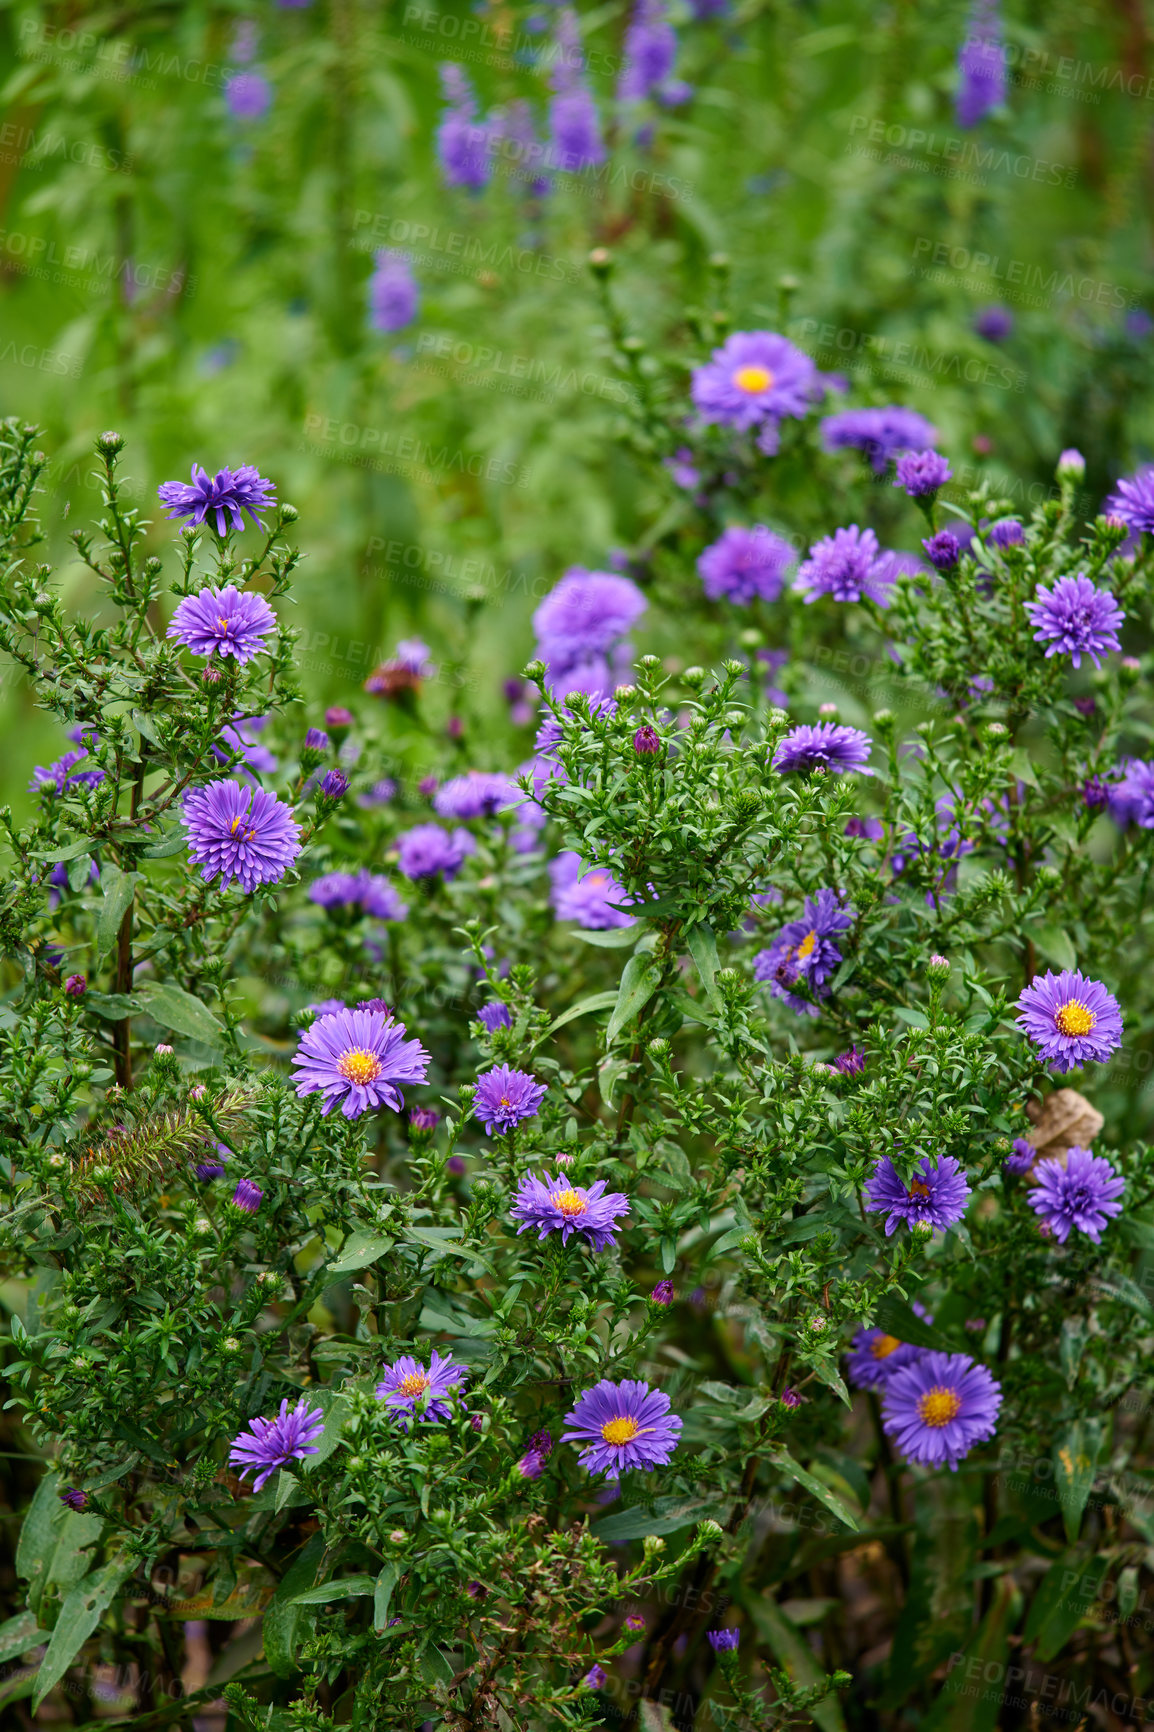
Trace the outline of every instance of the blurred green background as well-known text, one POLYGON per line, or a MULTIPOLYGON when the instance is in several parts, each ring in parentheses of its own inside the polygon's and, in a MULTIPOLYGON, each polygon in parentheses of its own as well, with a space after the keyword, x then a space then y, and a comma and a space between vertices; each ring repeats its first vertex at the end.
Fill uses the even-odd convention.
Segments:
MULTIPOLYGON (((582 10, 580 23, 612 155, 603 180, 560 175, 546 198, 504 173, 478 193, 445 189, 435 155, 442 64, 463 59, 485 111, 520 97, 540 113, 549 91, 539 60, 552 7, 318 0, 310 4, 128 6, 0 4, 5 116, 0 133, 0 410, 39 422, 52 463, 44 506, 51 558, 77 606, 95 602, 66 537, 98 503, 88 479, 92 436, 114 426, 130 440, 125 468, 167 544, 153 489, 191 466, 255 463, 299 509, 306 560, 296 596, 303 684, 317 703, 348 703, 399 636, 426 636, 444 672, 430 705, 438 726, 459 715, 466 756, 482 765, 525 755, 531 735, 512 731, 501 686, 532 650, 531 607, 570 563, 604 565, 611 550, 640 546, 677 491, 659 466, 641 469, 616 440, 622 386, 586 257, 593 246, 613 249, 617 300, 630 331, 682 367, 703 353, 687 311, 708 305, 711 253, 732 259, 732 325, 777 327, 855 385, 851 403, 906 402, 933 419, 961 480, 994 473, 1022 500, 1044 494, 1063 445, 1086 452, 1090 498, 1150 455, 1150 225, 1154 98, 1150 29, 1140 5, 1017 4, 1003 18, 1011 66, 1008 102, 968 133, 954 121, 957 52, 968 27, 965 6, 754 0, 700 21, 674 0, 688 103, 650 115, 652 137, 616 114, 611 97, 630 9, 614 3, 582 10), (422 294, 418 320, 389 337, 371 330, 365 297, 375 249, 389 244, 410 252, 422 294), (246 121, 231 114, 225 88, 236 71, 258 72, 272 90, 266 113, 246 121), (993 302, 1013 314, 1008 336, 979 336, 974 321, 993 302)), ((9 673, 0 692, 0 726, 19 743, 0 766, 0 793, 20 805, 29 764, 57 751, 60 737, 9 673)), ((641 647, 686 650, 651 612, 641 647)), ((839 521, 837 501, 813 499, 812 522, 839 521)))

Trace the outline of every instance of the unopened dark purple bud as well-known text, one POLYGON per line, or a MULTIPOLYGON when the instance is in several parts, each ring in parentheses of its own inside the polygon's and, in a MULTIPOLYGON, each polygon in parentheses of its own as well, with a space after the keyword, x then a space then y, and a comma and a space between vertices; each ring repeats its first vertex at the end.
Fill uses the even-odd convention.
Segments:
POLYGON ((306 748, 313 751, 327 752, 330 748, 331 742, 327 733, 320 729, 311 726, 306 733, 304 744, 306 748))
POLYGON ((799 1408, 802 1403, 802 1399, 796 1390, 791 1387, 787 1387, 781 1392, 780 1399, 782 1405, 791 1410, 799 1408))
POLYGON ((376 1012, 386 1015, 391 1015, 391 1007, 382 998, 371 998, 358 1001, 355 1007, 358 1011, 376 1012))
POLYGON ((242 1178, 238 1183, 232 1201, 233 1205, 242 1211, 255 1214, 258 1210, 263 1199, 263 1192, 256 1184, 242 1178))
POLYGON ((325 722, 327 727, 334 730, 341 729, 346 730, 352 727, 355 719, 351 712, 340 706, 326 709, 325 714, 325 722))
POLYGON ((455 740, 459 739, 462 735, 463 731, 463 722, 460 717, 455 715, 448 718, 446 725, 446 732, 449 738, 455 740))
POLYGON ((1074 697, 1073 704, 1079 714, 1088 719, 1094 715, 1096 707, 1095 699, 1088 695, 1074 697))
POLYGON ((467 1164, 464 1158, 458 1155, 450 1156, 447 1162, 447 1167, 448 1171, 456 1176, 460 1176, 464 1175, 467 1169, 467 1164))
POLYGON ((64 990, 67 995, 76 998, 82 996, 86 990, 87 986, 86 976, 82 974, 69 975, 64 984, 64 990))
POLYGON ((1110 790, 1108 784, 1098 777, 1092 777, 1087 779, 1083 786, 1083 797, 1086 805, 1092 810, 1102 810, 1109 804, 1110 790))
POLYGON ((635 734, 633 743, 635 751, 641 755, 652 755, 661 751, 661 739, 652 725, 644 724, 635 734))
POLYGON ((673 1282, 668 1279, 663 1279, 657 1283, 652 1291, 651 1297, 653 1302, 662 1306, 671 1304, 674 1297, 674 1289, 673 1282))
POLYGON ((409 1116, 409 1124, 413 1130, 425 1132, 433 1130, 439 1122, 440 1116, 438 1112, 430 1108, 418 1107, 411 1110, 409 1116))
POLYGON ((88 1495, 78 1488, 70 1487, 59 1493, 60 1501, 70 1509, 78 1512, 83 1510, 88 1506, 89 1500, 88 1495))
POLYGON ((418 791, 424 798, 429 798, 436 792, 439 785, 439 778, 435 775, 430 775, 421 779, 418 785, 418 791))
POLYGON ((321 783, 321 792, 330 799, 340 799, 348 792, 349 784, 347 776, 339 769, 335 768, 328 771, 321 783))
POLYGON ((950 530, 941 530, 931 537, 922 541, 922 545, 930 561, 938 571, 945 571, 952 569, 957 565, 960 553, 960 541, 950 530))

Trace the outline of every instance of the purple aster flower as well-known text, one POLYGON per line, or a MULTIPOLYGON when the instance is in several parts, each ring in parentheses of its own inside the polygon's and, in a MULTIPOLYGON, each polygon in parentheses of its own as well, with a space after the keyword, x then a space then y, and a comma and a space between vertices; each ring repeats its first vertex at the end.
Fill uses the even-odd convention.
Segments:
POLYGON ((953 1471, 975 1444, 993 1436, 1002 1399, 1001 1388, 987 1369, 967 1355, 932 1351, 896 1372, 886 1385, 883 1400, 883 1425, 909 1460, 934 1469, 947 1464, 953 1471))
POLYGON ((623 910, 622 905, 630 899, 610 872, 603 868, 583 869, 579 854, 567 850, 550 863, 551 901, 555 915, 560 920, 572 920, 586 930, 604 930, 628 927, 635 923, 633 916, 623 910))
POLYGON ((302 1035, 292 1063, 299 1068, 294 1080, 298 1098, 319 1091, 324 1095, 323 1116, 327 1116, 339 1101, 344 1117, 351 1119, 385 1104, 398 1113, 405 1103, 398 1085, 425 1081, 430 1057, 417 1040, 405 1040, 405 1025, 378 1011, 344 1009, 319 1017, 302 1035))
POLYGON ((1154 466, 1147 466, 1132 477, 1120 479, 1116 484, 1116 492, 1106 499, 1103 506, 1104 514, 1118 518, 1135 534, 1154 531, 1154 466))
POLYGON ((565 6, 558 11, 555 29, 555 53, 549 79, 554 93, 550 103, 550 161, 566 172, 577 172, 605 161, 606 151, 602 140, 596 103, 584 75, 584 63, 577 15, 573 7, 565 6))
POLYGON ((35 766, 28 786, 29 792, 45 792, 61 796, 70 788, 80 786, 92 788, 105 781, 105 772, 101 769, 77 771, 74 766, 85 761, 90 755, 85 748, 65 752, 60 758, 48 767, 35 766))
POLYGON ((932 565, 940 572, 951 570, 957 565, 962 547, 957 537, 951 530, 941 530, 921 543, 932 565))
POLYGON ((477 102, 469 79, 463 68, 453 62, 440 68, 444 99, 449 106, 437 128, 436 141, 438 155, 446 186, 476 189, 486 186, 490 175, 490 162, 487 150, 489 130, 477 121, 477 102))
POLYGON ((901 452, 923 450, 934 445, 938 437, 937 429, 918 413, 899 406, 887 406, 882 408, 846 410, 825 418, 821 424, 822 439, 826 450, 831 452, 845 448, 860 449, 870 462, 876 474, 884 473, 891 459, 901 452))
POLYGON ((1064 1245, 1072 1229, 1084 1233, 1096 1244, 1100 1242, 1101 1234, 1109 1219, 1122 1213, 1122 1205, 1117 1199, 1125 1189, 1124 1180, 1104 1157, 1095 1157, 1089 1149, 1074 1145, 1067 1149, 1064 1163, 1059 1157, 1040 1161, 1033 1174, 1039 1188, 1029 1192, 1027 1201, 1058 1241, 1064 1245))
POLYGON ((1004 1170, 1014 1175, 1019 1175, 1030 1170, 1037 1158, 1037 1150, 1026 1138, 1018 1137, 1013 1140, 1011 1151, 1005 1158, 1003 1164, 1004 1170))
POLYGON ((678 42, 676 31, 667 19, 663 0, 637 0, 637 5, 624 39, 626 62, 618 87, 618 99, 624 102, 640 101, 656 93, 669 77, 676 61, 678 42))
POLYGON ((834 1065, 838 1072, 844 1075, 855 1075, 860 1074, 864 1071, 866 1063, 864 1051, 855 1044, 847 1051, 835 1056, 834 1065))
POLYGON ((195 654, 207 657, 212 655, 231 656, 242 666, 264 650, 264 638, 276 628, 277 618, 262 594, 250 591, 240 592, 231 584, 223 589, 203 587, 197 596, 185 596, 175 610, 166 635, 179 641, 195 654))
POLYGON ((259 1210, 264 1193, 255 1183, 242 1178, 238 1182, 231 1201, 233 1206, 245 1213, 254 1214, 259 1210))
POLYGON ((740 1640, 740 1630, 732 1628, 707 1631, 707 1639, 714 1652, 719 1654, 736 1651, 740 1640))
POLYGON ((409 1114, 409 1125, 411 1130, 421 1133, 433 1132, 440 1121, 440 1114, 433 1109, 419 1107, 411 1110, 409 1114))
POLYGON ((332 800, 339 800, 348 792, 349 784, 347 775, 340 768, 331 768, 322 779, 319 788, 319 793, 326 798, 332 800))
POLYGON ((825 722, 814 725, 804 724, 794 728, 779 741, 773 756, 772 767, 782 773, 809 773, 819 766, 831 773, 858 771, 872 775, 866 766, 873 743, 864 732, 846 725, 825 722))
POLYGON ((588 658, 606 655, 631 628, 647 607, 647 601, 637 585, 623 575, 572 567, 534 610, 533 620, 540 656, 559 670, 567 670, 588 658))
POLYGON ((199 464, 193 464, 191 485, 175 481, 165 483, 158 490, 158 495, 167 508, 170 519, 188 518, 190 526, 199 525, 214 516, 217 534, 224 537, 229 523, 234 531, 243 532, 245 513, 256 527, 265 528, 259 514, 275 506, 274 485, 260 476, 254 465, 243 465, 234 472, 224 467, 212 478, 199 464))
POLYGON ((651 1293, 651 1300, 658 1305, 666 1306, 672 1303, 674 1298, 674 1287, 671 1279, 663 1279, 656 1284, 651 1293))
POLYGON ((856 1389, 883 1388, 898 1369, 915 1362, 923 1350, 913 1345, 903 1342, 878 1327, 860 1329, 855 1335, 847 1356, 847 1369, 850 1381, 856 1389))
POLYGON ((329 873, 314 881, 308 891, 308 899, 321 907, 350 906, 371 917, 383 920, 403 920, 409 911, 387 878, 361 869, 354 874, 342 872, 329 873))
POLYGON ((843 833, 848 837, 865 839, 875 841, 884 839, 885 829, 881 821, 872 817, 863 818, 855 815, 846 820, 843 833))
POLYGON ((325 709, 325 722, 327 727, 335 731, 347 730, 354 725, 355 719, 349 710, 340 706, 335 706, 325 709))
POLYGON ((463 775, 451 778, 438 789, 433 798, 433 808, 441 817, 463 819, 487 817, 522 801, 524 797, 514 782, 502 773, 471 770, 463 775))
POLYGON ((448 1354, 442 1358, 434 1347, 427 1369, 412 1355, 404 1355, 384 1368, 384 1377, 376 1386, 374 1394, 400 1419, 403 1429, 408 1430, 408 1421, 415 1417, 422 1423, 443 1423, 452 1417, 454 1401, 462 1400, 467 1373, 448 1354))
POLYGON ((594 1663, 582 1680, 583 1685, 591 1691, 599 1691, 607 1681, 608 1676, 604 1669, 598 1663, 594 1663))
POLYGON ((705 424, 727 425, 742 433, 785 417, 804 418, 810 407, 816 372, 812 360, 781 335, 768 331, 734 332, 721 347, 713 351, 710 361, 694 371, 691 388, 692 399, 705 424))
POLYGON ((369 321, 372 329, 384 335, 404 328, 416 318, 419 306, 419 290, 409 261, 404 254, 385 248, 376 254, 374 271, 368 285, 369 321))
POLYGON ((1018 1026, 1038 1048, 1041 1057, 1055 1072, 1066 1072, 1090 1061, 1103 1062, 1121 1043, 1123 1022, 1117 999, 1100 983, 1085 976, 1079 971, 1064 970, 1057 974, 1049 970, 1045 976, 1036 976, 1017 999, 1018 1026))
POLYGON ((517 1470, 523 1479, 534 1480, 540 1477, 546 1467, 546 1458, 539 1452, 530 1448, 517 1463, 517 1470))
POLYGON ((973 320, 973 330, 980 336, 988 341, 997 343, 1006 340, 1012 333, 1014 326, 1013 316, 1009 309, 1003 305, 995 303, 980 310, 973 320))
POLYGON ((88 1506, 89 1500, 88 1494, 76 1487, 69 1487, 58 1494, 61 1502, 70 1509, 77 1512, 83 1511, 88 1506))
POLYGON ((87 980, 84 974, 74 974, 67 977, 64 983, 64 990, 67 995, 74 998, 82 997, 87 989, 87 980))
POLYGON ((842 959, 842 953, 832 936, 850 929, 856 912, 845 906, 837 890, 822 887, 814 897, 807 897, 801 917, 783 926, 768 948, 755 956, 753 966, 755 980, 770 983, 771 992, 800 1014, 815 1017, 819 1011, 812 1000, 828 997, 828 981, 842 959), (801 997, 793 989, 802 981, 809 989, 810 997, 801 997))
POLYGON ((467 857, 475 851, 476 844, 467 831, 459 828, 450 832, 433 822, 416 826, 397 837, 398 867, 402 874, 414 881, 441 875, 448 881, 456 876, 467 857))
POLYGON ((966 38, 962 45, 958 60, 960 79, 956 100, 956 120, 961 127, 968 129, 977 125, 987 113, 1005 101, 1007 70, 996 0, 975 0, 966 38))
POLYGON ((947 459, 931 449, 899 456, 896 466, 896 478, 893 485, 904 489, 911 498, 917 499, 934 496, 945 483, 952 478, 952 471, 947 459))
POLYGON ((561 1231, 563 1245, 575 1233, 585 1236, 595 1251, 600 1251, 615 1242, 617 1217, 629 1215, 629 1199, 624 1193, 606 1193, 606 1181, 599 1180, 589 1187, 574 1186, 562 1176, 553 1179, 546 1173, 540 1181, 531 1174, 522 1175, 510 1213, 519 1224, 518 1235, 531 1227, 537 1228, 539 1241, 545 1239, 550 1232, 561 1231))
POLYGON ((999 549, 1021 544, 1024 540, 1024 530, 1020 521, 1008 517, 995 523, 986 531, 986 539, 999 549))
POLYGON ((1117 631, 1126 616, 1109 592, 1098 590, 1083 573, 1073 577, 1061 577, 1050 590, 1043 585, 1036 587, 1036 601, 1025 604, 1032 624, 1038 628, 1034 633, 1034 641, 1047 643, 1046 658, 1058 654, 1070 655, 1074 668, 1080 668, 1081 653, 1086 652, 1098 667, 1103 654, 1121 649, 1117 631))
POLYGON ((936 1163, 927 1155, 918 1163, 913 1180, 908 1184, 900 1178, 890 1157, 881 1157, 864 1189, 865 1205, 872 1211, 887 1212, 886 1237, 891 1236, 903 1221, 910 1227, 928 1225, 943 1232, 962 1219, 972 1190, 963 1170, 956 1158, 946 1155, 936 1163))
POLYGON ((267 79, 257 72, 241 72, 235 74, 227 80, 225 87, 225 100, 230 111, 237 120, 247 121, 259 119, 267 112, 272 100, 272 88, 267 79))
POLYGON ((279 1415, 271 1419, 256 1417, 249 1422, 247 1431, 242 1430, 232 1444, 229 1456, 230 1465, 238 1468, 241 1479, 249 1472, 257 1471, 253 1489, 258 1492, 277 1469, 320 1452, 316 1440, 324 1430, 324 1413, 322 1408, 310 1408, 306 1397, 302 1396, 290 1411, 287 1399, 282 1400, 279 1415))
POLYGON ((1123 763, 1121 779, 1107 789, 1111 815, 1124 827, 1132 821, 1142 828, 1154 828, 1154 763, 1136 759, 1123 763))
POLYGON ((478 1009, 478 1017, 488 1033, 492 1034, 499 1028, 511 1026, 513 1020, 507 1005, 500 1001, 495 1001, 482 1006, 478 1009))
POLYGON ((581 1445, 580 1463, 592 1473, 604 1472, 609 1480, 617 1480, 622 1472, 635 1468, 648 1472, 656 1466, 667 1465, 683 1425, 680 1418, 670 1413, 669 1397, 640 1381, 626 1380, 619 1384, 603 1379, 593 1388, 582 1393, 567 1417, 568 1429, 562 1435, 562 1441, 581 1445))
POLYGON ((547 1092, 546 1085, 537 1083, 531 1074, 502 1065, 478 1076, 473 1114, 483 1124, 487 1135, 509 1132, 524 1120, 537 1115, 547 1092))
POLYGON ((1102 811, 1110 804, 1112 795, 1116 791, 1113 786, 1099 777, 1090 777, 1084 782, 1082 790, 1083 799, 1087 807, 1093 811, 1102 811))
POLYGON ((240 718, 222 729, 220 741, 211 747, 214 758, 222 765, 231 766, 238 756, 243 766, 241 773, 271 774, 277 770, 278 761, 274 754, 260 742, 259 736, 267 724, 268 717, 240 718))
POLYGON ((662 748, 661 738, 654 727, 649 724, 645 724, 636 731, 633 741, 634 750, 640 756, 651 756, 661 752, 662 748))
POLYGON ((705 593, 712 601, 724 598, 736 604, 746 606, 758 599, 774 602, 781 593, 786 572, 795 560, 794 550, 787 541, 761 524, 748 528, 734 525, 726 529, 717 541, 704 550, 697 563, 705 593))
POLYGON ((307 731, 304 742, 304 749, 313 753, 327 753, 331 748, 331 741, 328 734, 323 730, 311 726, 307 731))
POLYGON ((796 1389, 788 1386, 783 1389, 779 1398, 783 1406, 790 1410, 797 1410, 802 1404, 802 1398, 796 1389))
POLYGON ((247 895, 261 885, 280 881, 301 850, 300 831, 290 809, 269 792, 231 780, 222 780, 189 790, 184 799, 182 821, 188 833, 191 863, 201 866, 201 878, 208 883, 219 876, 223 890, 236 880, 247 895))
POLYGON ((881 550, 874 531, 852 526, 836 529, 832 537, 824 537, 812 546, 795 579, 793 589, 811 604, 824 594, 845 603, 870 599, 885 609, 889 604, 889 590, 895 577, 890 556, 881 550))

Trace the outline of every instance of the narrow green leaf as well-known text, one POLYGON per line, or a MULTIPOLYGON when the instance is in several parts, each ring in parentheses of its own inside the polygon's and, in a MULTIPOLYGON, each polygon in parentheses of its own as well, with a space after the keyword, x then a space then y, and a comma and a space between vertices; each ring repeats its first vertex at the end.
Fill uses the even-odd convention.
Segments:
POLYGON ((661 971, 644 952, 630 956, 623 971, 615 1006, 606 1031, 606 1048, 611 1047, 621 1031, 639 1012, 652 996, 660 981, 661 971))
POLYGON ((608 1545, 620 1545, 646 1536, 671 1534, 707 1518, 728 1519, 730 1506, 697 1498, 669 1496, 656 1498, 652 1512, 643 1506, 635 1506, 609 1516, 595 1523, 591 1530, 593 1537, 608 1545))
POLYGON ((89 852, 93 846, 91 838, 86 837, 66 846, 52 850, 44 851, 30 851, 30 858, 42 860, 49 862, 62 862, 74 859, 83 853, 89 852))
MULTIPOLYGON (((797 1686, 808 1687, 820 1682, 824 1675, 808 1643, 769 1594, 756 1593, 741 1601, 750 1616, 759 1635, 770 1647, 778 1661, 797 1686)), ((835 1696, 831 1694, 807 1710, 822 1732, 845 1732, 845 1722, 840 1704, 835 1696)))
POLYGON ((80 1581, 66 1596, 38 1673, 33 1703, 33 1714, 37 1713, 45 1697, 64 1676, 133 1568, 133 1560, 118 1557, 80 1581))
POLYGON ((387 1625, 389 1607, 393 1592, 400 1575, 398 1567, 391 1563, 386 1563, 377 1577, 374 1592, 373 1623, 374 1629, 379 1632, 383 1631, 387 1625))
POLYGON ((770 1459, 788 1476, 804 1487, 846 1526, 855 1531, 860 1529, 859 1521, 840 1497, 825 1483, 800 1465, 787 1450, 780 1448, 769 1452, 770 1459))
POLYGON ((694 962, 710 1002, 719 1014, 724 1008, 722 999, 716 984, 716 977, 719 967, 719 961, 715 935, 708 925, 702 924, 693 928, 686 939, 687 949, 694 962))
POLYGON ((603 930, 574 929, 574 935, 584 942, 600 948, 613 949, 625 948, 637 942, 636 926, 630 926, 603 930))
POLYGON ((346 1598, 364 1596, 374 1594, 376 1585, 373 1577, 361 1574, 332 1580, 309 1589, 294 1596, 290 1604, 297 1606, 317 1605, 346 1598))
POLYGON ((147 860, 157 860, 171 857, 187 849, 189 844, 188 837, 183 831, 178 830, 166 835, 149 847, 141 851, 140 858, 147 860))
POLYGON ((876 1326, 903 1343, 938 1351, 953 1351, 952 1345, 944 1335, 917 1315, 908 1304, 891 1293, 880 1300, 873 1311, 876 1326))
POLYGON ((618 1082, 632 1067, 629 1060, 624 1058, 608 1059, 598 1067, 598 1082, 600 1094, 605 1105, 612 1111, 615 1106, 615 1093, 618 1082))
POLYGON ((97 956, 105 956, 116 940, 124 916, 131 904, 140 875, 135 873, 123 873, 114 864, 108 863, 104 869, 101 880, 103 899, 96 925, 95 941, 97 956))
POLYGON ((161 1025, 209 1046, 218 1046, 224 1034, 223 1026, 201 1000, 173 984, 148 981, 139 984, 136 995, 144 1011, 161 1025))
POLYGON ((939 1695, 921 1722, 922 1732, 992 1732, 1002 1722, 1003 1692, 996 1683, 975 1690, 969 1683, 972 1661, 981 1662, 975 1670, 979 1677, 1005 1679, 1009 1653, 1009 1639, 1021 1602, 1012 1578, 1004 1574, 994 1583, 992 1603, 978 1630, 964 1651, 964 1662, 950 1667, 939 1695))
POLYGON ((1086 1503, 1093 1485, 1104 1435, 1104 1424, 1100 1418, 1086 1418, 1074 1422, 1055 1442, 1053 1454, 1056 1487, 1068 1541, 1073 1543, 1077 1540, 1086 1503))
POLYGON ((361 1232, 351 1234, 335 1260, 329 1264, 327 1273, 335 1277, 359 1271, 374 1263, 387 1252, 393 1249, 394 1243, 393 1239, 361 1232))
POLYGON ((286 1467, 282 1467, 278 1472, 274 1504, 274 1513, 279 1513, 295 1492, 300 1489, 299 1482, 294 1474, 286 1467))
POLYGON ((294 1598, 314 1583, 327 1547, 322 1533, 312 1535, 284 1575, 264 1612, 263 1623, 264 1652, 269 1665, 276 1676, 283 1678, 291 1677, 297 1669, 295 1659, 296 1640, 299 1626, 309 1620, 294 1604, 294 1598))
POLYGON ((618 993, 615 989, 590 995, 581 1000, 557 1017, 546 1031, 546 1035, 550 1035, 569 1022, 583 1015, 609 1008, 617 1002, 618 993))
POLYGON ((23 1611, 0 1626, 0 1662, 6 1661, 31 1649, 48 1643, 49 1633, 39 1630, 36 1615, 29 1611, 23 1611))
POLYGON ((1067 931, 1055 925, 1047 924, 1033 929, 1034 943, 1044 959, 1055 964, 1059 969, 1072 971, 1077 968, 1077 954, 1067 931))

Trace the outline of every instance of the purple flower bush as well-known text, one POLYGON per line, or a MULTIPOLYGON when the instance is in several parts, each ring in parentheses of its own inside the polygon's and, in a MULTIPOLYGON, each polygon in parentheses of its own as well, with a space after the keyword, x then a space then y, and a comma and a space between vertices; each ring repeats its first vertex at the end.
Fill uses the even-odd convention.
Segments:
MULTIPOLYGON (((692 352, 633 369, 651 395, 631 461, 649 464, 628 547, 578 547, 477 641, 532 651, 460 682, 478 601, 387 618, 398 651, 325 701, 300 696, 292 654, 293 510, 252 465, 164 484, 168 530, 127 503, 118 434, 98 438, 103 527, 76 542, 103 581, 98 622, 74 616, 39 557, 32 511, 45 460, 19 422, 0 428, 0 645, 41 706, 35 751, 12 735, 23 806, 0 816, 7 845, 0 1061, 12 1445, 34 1500, 15 1561, 31 1608, 11 1640, 35 1708, 56 1724, 109 1653, 143 1664, 161 1617, 152 1567, 184 1560, 170 1648, 201 1613, 262 1622, 226 1686, 207 1681, 191 1715, 224 1690, 237 1723, 525 1726, 590 1718, 628 1677, 700 1694, 742 1726, 801 1725, 835 1690, 858 1690, 853 1725, 951 1715, 950 1656, 1023 1651, 1144 1688, 1145 1652, 1096 1619, 1065 1620, 1059 1578, 1072 1567, 1137 1605, 1148 1539, 1134 1487, 1146 1483, 1153 1169, 1143 1065, 1151 1018, 1144 913, 1154 861, 1154 792, 1146 666, 1154 519, 1143 474, 1120 482, 1103 517, 1077 516, 1081 472, 1066 453, 1035 512, 972 470, 916 409, 862 403, 779 331, 702 324, 692 352), (791 1627, 820 1575, 813 1651, 791 1627), (666 460, 689 450, 695 483, 676 490, 666 460), (869 1646, 848 1611, 869 1591, 869 1646)), ((492 114, 452 75, 439 157, 462 197, 489 177, 509 113, 492 114)), ((633 125, 669 96, 684 16, 646 5, 624 22, 633 125)), ((591 95, 575 16, 554 23, 572 56, 549 73, 555 102, 591 95)), ((637 352, 612 300, 603 327, 625 374, 637 352)), ((141 1731, 174 1714, 157 1685, 141 1731)))

